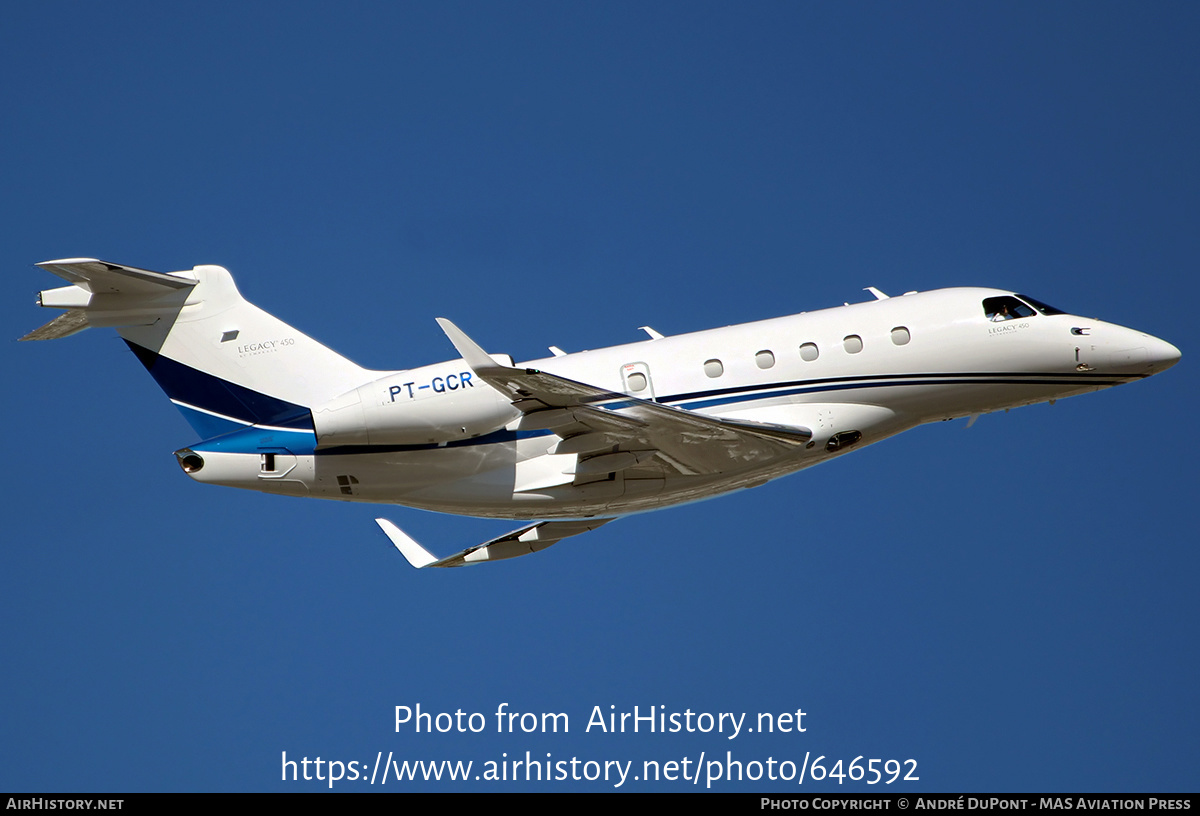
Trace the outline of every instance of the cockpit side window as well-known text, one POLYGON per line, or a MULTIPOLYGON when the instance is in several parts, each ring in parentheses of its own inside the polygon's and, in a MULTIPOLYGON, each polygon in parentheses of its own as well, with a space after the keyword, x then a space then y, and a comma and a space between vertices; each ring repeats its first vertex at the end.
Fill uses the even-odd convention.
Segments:
POLYGON ((1044 315, 1054 315, 1067 314, 1063 311, 1023 294, 1018 294, 1019 297, 1044 315))
POLYGON ((993 322, 1000 322, 1014 319, 1031 317, 1036 315, 1035 309, 1014 296, 999 296, 984 299, 982 303, 986 317, 993 322))

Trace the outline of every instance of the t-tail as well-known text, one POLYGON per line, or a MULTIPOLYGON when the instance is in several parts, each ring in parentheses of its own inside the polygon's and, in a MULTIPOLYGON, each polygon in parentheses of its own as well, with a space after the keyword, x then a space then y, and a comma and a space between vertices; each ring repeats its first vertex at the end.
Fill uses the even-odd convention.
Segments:
POLYGON ((167 274, 91 259, 65 259, 37 264, 70 282, 68 286, 40 292, 38 304, 67 311, 21 339, 38 340, 65 337, 90 327, 114 327, 203 440, 254 428, 311 436, 314 430, 311 409, 361 385, 370 375, 362 368, 242 298, 229 272, 220 266, 205 265, 167 274))

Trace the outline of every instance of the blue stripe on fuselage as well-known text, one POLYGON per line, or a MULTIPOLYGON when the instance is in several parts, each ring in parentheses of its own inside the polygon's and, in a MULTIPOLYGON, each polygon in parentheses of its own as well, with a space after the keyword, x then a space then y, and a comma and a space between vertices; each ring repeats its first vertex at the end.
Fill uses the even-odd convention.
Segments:
POLYGON ((249 426, 225 435, 208 439, 190 447, 196 452, 247 453, 251 454, 286 451, 296 455, 313 455, 316 443, 315 433, 311 431, 295 431, 249 426))
MULTIPOLYGON (((297 427, 295 431, 241 425, 179 405, 195 429, 206 436, 206 440, 192 449, 255 454, 265 451, 284 449, 298 455, 356 455, 403 452, 513 443, 520 439, 553 435, 551 430, 517 431, 500 430, 474 438, 443 443, 364 445, 345 445, 315 450, 316 440, 310 412, 289 421, 297 427), (205 433, 201 426, 219 431, 216 435, 205 433)), ((658 399, 661 403, 688 410, 799 394, 886 387, 972 384, 1021 385, 1073 385, 1085 382, 1097 386, 1115 385, 1128 380, 1123 378, 1053 374, 957 373, 953 374, 915 374, 836 378, 734 387, 682 394, 658 399)), ((280 421, 261 424, 283 425, 280 421)))
MULTIPOLYGON (((936 374, 937 379, 897 379, 886 381, 883 377, 871 382, 828 382, 824 384, 790 388, 780 388, 784 384, 769 386, 759 386, 753 391, 745 394, 745 388, 736 388, 725 391, 699 392, 686 395, 686 399, 676 402, 677 398, 667 398, 661 401, 686 410, 692 410, 783 396, 825 392, 900 386, 956 385, 970 384, 1021 385, 1076 385, 1082 381, 1078 378, 1050 379, 1034 379, 1018 376, 1005 377, 996 375, 960 377, 936 374), (705 393, 724 395, 708 399, 697 399, 705 393)), ((1120 384, 1126 380, 1116 379, 1102 380, 1088 379, 1089 384, 1100 386, 1110 386, 1120 384)))
MULTIPOLYGON (((690 410, 798 394, 886 387, 975 384, 1016 385, 1074 385, 1085 383, 1101 387, 1125 383, 1131 378, 1115 378, 1110 375, 1078 375, 1067 373, 1022 374, 1014 373, 948 373, 944 374, 912 374, 860 376, 742 386, 688 393, 658 398, 657 402, 684 410, 690 410)), ((396 445, 349 445, 318 450, 317 455, 348 455, 411 451, 514 442, 520 438, 550 435, 553 431, 515 432, 502 430, 478 437, 444 444, 396 445)), ((634 404, 633 399, 623 405, 634 404)))

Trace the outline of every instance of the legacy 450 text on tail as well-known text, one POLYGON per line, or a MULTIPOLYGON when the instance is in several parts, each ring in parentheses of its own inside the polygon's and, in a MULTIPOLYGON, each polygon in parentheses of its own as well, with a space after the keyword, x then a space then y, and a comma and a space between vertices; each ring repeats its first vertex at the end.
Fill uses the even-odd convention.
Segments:
POLYGON ((1058 399, 1149 377, 1179 361, 1179 349, 1146 333, 1066 313, 1025 295, 985 288, 956 288, 889 297, 872 288, 873 301, 677 336, 663 336, 647 326, 645 341, 570 355, 552 346, 553 357, 517 364, 504 354, 490 354, 448 319, 437 320, 461 358, 403 371, 366 370, 243 299, 226 268, 206 265, 167 274, 90 259, 66 259, 38 264, 71 284, 40 293, 39 305, 67 311, 22 340, 58 339, 90 327, 114 327, 203 440, 175 453, 182 470, 199 482, 298 496, 405 505, 443 512, 535 521, 511 533, 439 560, 384 518, 376 520, 398 550, 416 567, 465 565, 529 554, 628 514, 693 501, 765 483, 925 423, 1058 399))

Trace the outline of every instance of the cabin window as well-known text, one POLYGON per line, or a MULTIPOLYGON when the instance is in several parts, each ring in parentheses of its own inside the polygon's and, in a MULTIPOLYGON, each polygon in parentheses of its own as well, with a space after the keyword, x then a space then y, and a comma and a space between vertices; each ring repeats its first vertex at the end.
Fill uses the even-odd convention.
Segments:
POLYGON ((645 390, 648 384, 647 376, 640 372, 635 372, 628 375, 626 381, 629 392, 639 392, 645 390))
POLYGON ((1036 313, 1034 309, 1014 296, 1001 296, 983 299, 982 304, 986 317, 993 322, 1001 322, 1014 319, 1033 317, 1036 313))
POLYGON ((707 376, 711 378, 717 378, 723 375, 723 365, 721 361, 717 359, 709 359, 704 364, 704 371, 707 376))
POLYGON ((775 365, 775 355, 769 350, 762 350, 757 352, 755 358, 756 365, 761 369, 769 369, 775 365))
POLYGON ((911 339, 910 333, 907 327, 900 326, 892 328, 891 332, 891 339, 894 344, 898 346, 902 346, 908 344, 911 339))
POLYGON ((800 355, 802 359, 807 362, 811 362, 817 360, 819 356, 819 350, 816 344, 809 342, 800 346, 800 355))
POLYGON ((843 344, 847 353, 854 354, 861 352, 863 348, 863 343, 861 337, 856 335, 849 335, 844 338, 843 344))

